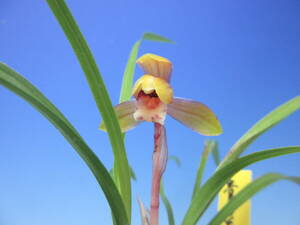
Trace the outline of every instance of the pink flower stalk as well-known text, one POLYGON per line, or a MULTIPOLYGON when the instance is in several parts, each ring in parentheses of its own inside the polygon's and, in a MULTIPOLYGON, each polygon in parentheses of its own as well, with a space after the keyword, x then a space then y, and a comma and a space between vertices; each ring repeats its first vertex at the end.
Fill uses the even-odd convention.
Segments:
POLYGON ((168 155, 167 141, 166 136, 166 130, 164 126, 158 123, 154 123, 154 148, 153 157, 152 188, 151 192, 152 198, 151 196, 150 224, 153 225, 158 225, 158 220, 159 200, 159 194, 161 179, 166 167, 168 155))
MULTIPOLYGON (((206 106, 202 103, 181 98, 177 98, 173 96, 173 90, 170 84, 170 80, 172 69, 172 64, 168 59, 152 54, 145 54, 136 61, 141 66, 145 73, 142 77, 137 80, 132 91, 135 100, 128 101, 118 104, 115 109, 122 132, 125 132, 133 128, 143 121, 154 122, 154 126, 155 130, 154 139, 153 168, 151 198, 150 225, 158 225, 159 193, 161 178, 166 166, 168 156, 168 152, 166 136, 166 131, 164 126, 164 122, 167 114, 193 130, 203 135, 210 136, 215 136, 222 133, 222 129, 220 124, 213 112, 206 106)), ((102 122, 100 129, 105 130, 105 126, 102 122)))

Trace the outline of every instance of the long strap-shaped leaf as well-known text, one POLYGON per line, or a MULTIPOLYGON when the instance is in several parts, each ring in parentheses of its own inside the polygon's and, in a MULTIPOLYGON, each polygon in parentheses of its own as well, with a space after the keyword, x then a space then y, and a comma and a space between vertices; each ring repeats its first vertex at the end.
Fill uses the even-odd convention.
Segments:
POLYGON ((293 146, 291 147, 286 147, 280 148, 261 151, 242 157, 231 162, 214 173, 214 174, 197 192, 192 200, 189 208, 183 220, 182 225, 195 225, 201 216, 207 208, 211 202, 220 190, 236 172, 247 166, 256 162, 264 160, 270 158, 277 157, 283 155, 300 152, 300 146, 293 146))
POLYGON ((219 225, 229 216, 245 202, 258 192, 262 190, 273 183, 278 181, 284 179, 291 181, 299 185, 300 185, 300 177, 290 177, 275 173, 269 173, 255 180, 251 183, 249 184, 245 187, 224 206, 210 222, 208 225, 219 225))
POLYGON ((100 73, 92 54, 82 34, 64 0, 47 0, 48 4, 62 28, 71 44, 76 55, 84 72, 88 82, 96 103, 104 121, 109 135, 110 141, 113 151, 115 161, 114 164, 114 175, 115 181, 120 192, 126 208, 129 221, 131 216, 131 194, 130 171, 120 128, 108 94, 100 73))
POLYGON ((160 190, 160 196, 162 200, 164 205, 167 212, 168 220, 168 224, 171 225, 175 225, 174 213, 173 212, 172 206, 170 202, 167 197, 165 192, 164 189, 163 181, 161 181, 160 190))
POLYGON ((300 96, 298 96, 294 98, 278 107, 260 120, 243 135, 233 146, 225 158, 221 163, 218 168, 222 167, 231 161, 239 157, 242 152, 257 138, 269 129, 271 128, 287 117, 291 114, 300 109, 300 96))
MULTIPOLYGON (((169 225, 175 225, 175 220, 173 211, 172 206, 166 195, 163 182, 163 178, 161 181, 160 190, 160 196, 167 212, 168 220, 169 225)), ((179 168, 181 164, 181 163, 180 159, 178 157, 174 156, 169 156, 168 159, 174 161, 179 168)))
POLYGON ((169 161, 173 161, 179 168, 181 166, 181 162, 179 158, 178 157, 174 155, 170 155, 168 158, 169 161))
POLYGON ((219 142, 211 140, 214 142, 214 147, 212 151, 213 155, 213 158, 216 165, 217 167, 220 163, 220 156, 219 152, 218 143, 219 142))
POLYGON ((146 33, 144 34, 143 34, 142 38, 135 42, 135 43, 131 50, 127 63, 123 78, 120 96, 120 100, 119 101, 120 103, 129 100, 132 94, 132 90, 133 80, 137 57, 139 48, 141 44, 144 40, 148 40, 152 41, 170 43, 174 43, 171 40, 161 36, 154 33, 146 33))
POLYGON ((209 156, 209 155, 212 151, 216 151, 216 145, 217 145, 215 141, 209 140, 207 141, 206 141, 204 145, 204 149, 201 156, 201 160, 198 168, 196 177, 194 186, 193 193, 192 197, 195 197, 194 196, 199 189, 201 184, 203 175, 207 160, 209 156))
POLYGON ((110 175, 102 163, 89 147, 71 124, 55 106, 37 89, 19 74, 0 62, 0 84, 7 88, 24 99, 40 112, 57 128, 85 162, 95 176, 105 195, 111 208, 113 215, 118 225, 129 225, 125 208, 120 195, 110 175))

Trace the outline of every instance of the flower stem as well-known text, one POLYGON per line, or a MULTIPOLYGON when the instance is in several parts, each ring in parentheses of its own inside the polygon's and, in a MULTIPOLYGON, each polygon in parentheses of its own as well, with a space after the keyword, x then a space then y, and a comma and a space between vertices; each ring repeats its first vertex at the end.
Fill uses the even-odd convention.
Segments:
POLYGON ((158 123, 154 123, 154 150, 153 155, 152 182, 151 199, 150 222, 151 225, 159 225, 158 221, 159 221, 158 217, 159 203, 159 195, 161 178, 165 170, 168 156, 168 152, 166 136, 166 131, 164 126, 158 123))

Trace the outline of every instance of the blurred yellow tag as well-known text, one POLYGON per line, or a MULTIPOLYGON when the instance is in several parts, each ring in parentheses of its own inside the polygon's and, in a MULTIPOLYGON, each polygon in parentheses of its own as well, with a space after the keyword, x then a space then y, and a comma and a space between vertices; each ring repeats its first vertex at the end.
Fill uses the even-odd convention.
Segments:
MULTIPOLYGON (((219 193, 219 195, 218 210, 219 210, 234 196, 243 188, 252 181, 252 171, 248 170, 241 170, 233 176, 229 182, 223 187, 219 193)), ((250 225, 251 209, 251 204, 250 200, 246 202, 240 207, 229 217, 220 225, 250 225)))

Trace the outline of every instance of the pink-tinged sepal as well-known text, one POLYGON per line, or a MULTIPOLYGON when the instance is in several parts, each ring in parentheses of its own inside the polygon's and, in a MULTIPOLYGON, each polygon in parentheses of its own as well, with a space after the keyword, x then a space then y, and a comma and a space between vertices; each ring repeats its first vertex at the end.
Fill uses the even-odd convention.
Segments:
MULTIPOLYGON (((136 104, 137 104, 136 101, 127 101, 117 105, 114 107, 120 126, 121 130, 123 133, 133 128, 143 121, 138 121, 134 119, 134 116, 133 116, 135 112, 137 107, 136 104)), ((99 129, 106 131, 106 129, 105 125, 102 120, 99 129)))
POLYGON ((149 53, 144 55, 137 60, 137 63, 141 66, 145 73, 146 74, 148 74, 159 77, 167 81, 168 82, 170 81, 170 77, 172 72, 172 63, 167 59, 163 57, 149 53))
POLYGON ((174 98, 172 102, 168 106, 167 113, 175 119, 197 132, 203 135, 210 136, 216 136, 222 134, 222 128, 220 123, 214 113, 205 105, 199 102, 194 101, 186 99, 178 98, 174 98))

